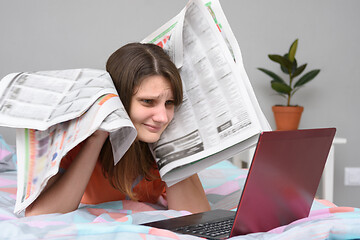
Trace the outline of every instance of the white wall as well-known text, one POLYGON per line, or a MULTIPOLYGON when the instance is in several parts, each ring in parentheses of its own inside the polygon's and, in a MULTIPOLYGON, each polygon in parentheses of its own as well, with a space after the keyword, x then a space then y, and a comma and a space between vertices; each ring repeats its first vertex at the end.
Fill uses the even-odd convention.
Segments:
MULTIPOLYGON (((270 107, 275 104, 284 103, 283 99, 275 95, 269 86, 269 79, 255 68, 260 67, 276 70, 277 66, 268 60, 267 53, 285 53, 294 39, 299 38, 297 58, 299 63, 308 63, 308 69, 321 68, 319 76, 296 94, 292 103, 302 105, 306 108, 299 128, 308 128, 333 126, 338 128, 337 136, 347 138, 347 144, 337 146, 335 154, 335 193, 334 202, 339 205, 355 206, 360 207, 360 187, 344 187, 344 167, 360 167, 357 148, 360 143, 358 121, 360 117, 359 104, 360 79, 359 56, 360 29, 357 25, 360 21, 360 1, 354 0, 304 0, 300 1, 292 0, 220 0, 221 4, 241 48, 246 69, 262 108, 270 123, 275 127, 270 107)), ((11 72, 89 67, 103 69, 108 56, 121 45, 131 41, 139 41, 178 13, 186 5, 186 0, 169 1, 165 0, 106 0, 65 0, 59 1, 37 0, 0 1, 0 78, 11 72)), ((0 133, 11 143, 15 143, 14 130, 0 128, 0 133)))

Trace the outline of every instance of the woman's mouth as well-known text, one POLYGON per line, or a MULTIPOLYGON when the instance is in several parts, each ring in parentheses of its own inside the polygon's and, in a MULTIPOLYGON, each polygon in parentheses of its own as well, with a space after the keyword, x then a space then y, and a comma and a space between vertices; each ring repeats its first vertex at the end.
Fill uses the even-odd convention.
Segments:
POLYGON ((144 125, 148 130, 149 131, 155 133, 159 132, 161 129, 161 127, 159 126, 157 126, 149 124, 144 124, 144 125))

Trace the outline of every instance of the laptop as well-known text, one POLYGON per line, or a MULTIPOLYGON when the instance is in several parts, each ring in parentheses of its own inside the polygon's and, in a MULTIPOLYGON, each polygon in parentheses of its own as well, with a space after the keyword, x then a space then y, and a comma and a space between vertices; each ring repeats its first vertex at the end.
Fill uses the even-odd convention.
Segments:
POLYGON ((277 227, 289 224, 294 221, 308 216, 319 184, 336 130, 335 128, 323 128, 319 129, 312 129, 285 131, 274 131, 264 132, 260 134, 245 184, 238 204, 237 211, 216 210, 169 219, 146 223, 142 225, 171 230, 177 233, 188 234, 211 239, 223 239, 235 236, 258 232, 266 232, 277 227))

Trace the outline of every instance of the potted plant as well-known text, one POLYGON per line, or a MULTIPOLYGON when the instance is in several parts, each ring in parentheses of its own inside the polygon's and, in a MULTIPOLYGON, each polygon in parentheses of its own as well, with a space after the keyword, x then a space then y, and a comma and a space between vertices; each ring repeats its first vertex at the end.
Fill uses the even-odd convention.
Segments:
POLYGON ((298 129, 299 124, 303 108, 302 106, 296 105, 291 105, 291 98, 299 89, 312 80, 319 74, 320 70, 318 69, 312 70, 304 74, 303 73, 307 65, 306 63, 299 66, 295 57, 296 52, 298 44, 298 39, 296 39, 291 45, 288 52, 282 56, 277 54, 269 54, 268 57, 273 61, 279 64, 282 72, 286 75, 288 75, 286 81, 281 77, 277 74, 273 72, 263 68, 257 68, 262 72, 271 77, 271 86, 278 94, 286 99, 286 105, 276 105, 272 107, 274 114, 277 130, 293 130, 298 129))

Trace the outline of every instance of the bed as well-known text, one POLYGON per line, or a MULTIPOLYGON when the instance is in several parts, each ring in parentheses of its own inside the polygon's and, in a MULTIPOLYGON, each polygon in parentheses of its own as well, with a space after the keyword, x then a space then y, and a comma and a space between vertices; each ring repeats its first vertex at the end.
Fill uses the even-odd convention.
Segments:
MULTIPOLYGON (((161 203, 155 205, 124 200, 95 205, 81 205, 78 210, 65 214, 51 214, 29 217, 20 216, 13 213, 16 197, 16 168, 13 163, 16 159, 13 149, 0 137, 0 239, 143 239, 201 239, 193 236, 176 234, 169 231, 138 225, 142 223, 189 214, 189 212, 169 210, 161 203)), ((231 239, 360 239, 360 209, 351 207, 339 207, 325 200, 315 199, 309 217, 294 222, 286 226, 280 227, 264 233, 257 233, 235 237, 231 239)), ((248 170, 238 168, 229 161, 224 161, 200 172, 199 176, 204 187, 209 201, 213 209, 221 208, 222 209, 235 210, 248 170)))

